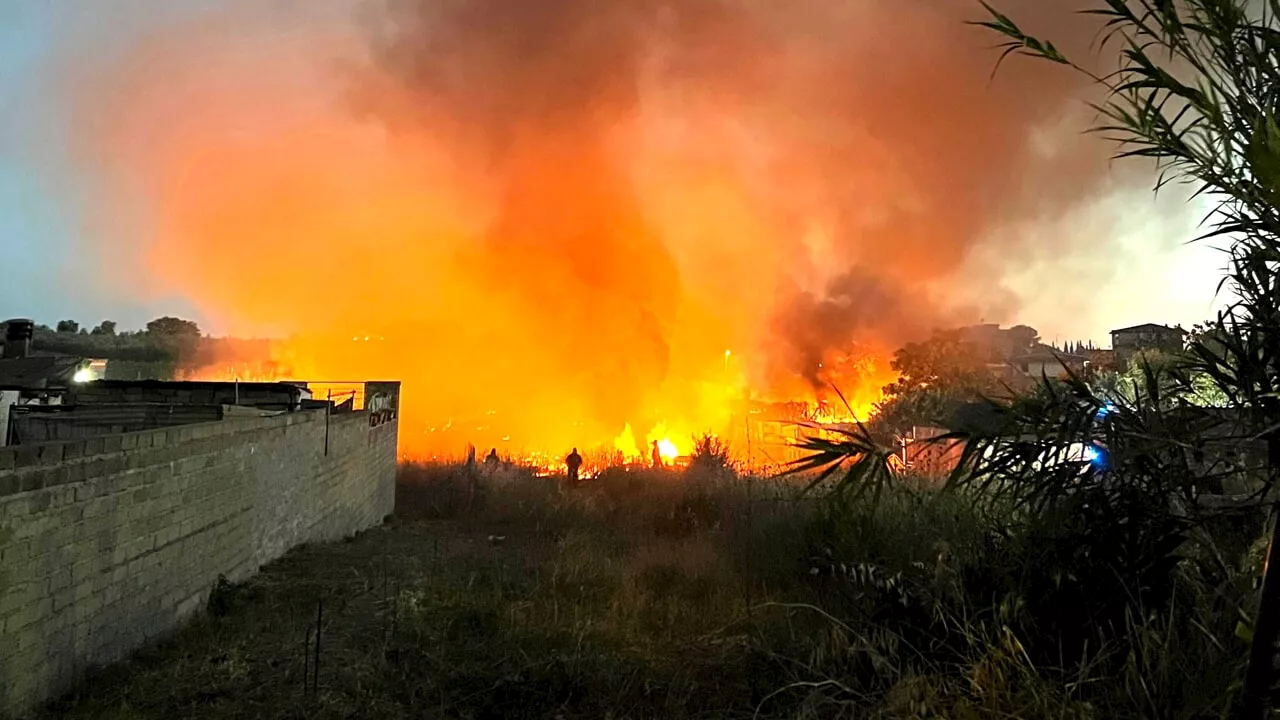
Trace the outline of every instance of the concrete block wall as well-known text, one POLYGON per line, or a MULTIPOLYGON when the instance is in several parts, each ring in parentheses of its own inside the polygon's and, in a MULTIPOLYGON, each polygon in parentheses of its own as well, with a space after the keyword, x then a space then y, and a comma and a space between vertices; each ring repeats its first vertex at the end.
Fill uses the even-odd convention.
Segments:
POLYGON ((397 422, 371 427, 367 412, 331 416, 326 450, 326 413, 311 411, 264 418, 237 419, 71 441, 0 448, 0 716, 19 716, 70 687, 87 669, 115 662, 201 611, 220 573, 233 582, 245 580, 265 564, 301 543, 336 540, 382 522, 393 510, 397 447, 397 422))
POLYGON ((100 435, 116 434, 220 420, 224 417, 224 405, 169 405, 141 403, 104 405, 62 406, 58 411, 13 412, 10 429, 17 444, 74 440, 100 435))

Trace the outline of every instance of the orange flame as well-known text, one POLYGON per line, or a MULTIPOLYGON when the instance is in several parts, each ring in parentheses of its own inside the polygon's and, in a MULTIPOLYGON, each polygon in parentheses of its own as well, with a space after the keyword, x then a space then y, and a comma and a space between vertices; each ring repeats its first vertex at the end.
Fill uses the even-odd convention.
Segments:
MULTIPOLYGON (((506 37, 526 30, 502 14, 526 3, 403 1, 398 6, 451 12, 460 59, 412 57, 417 48, 438 46, 410 34, 399 47, 412 56, 391 69, 371 60, 369 37, 344 22, 280 34, 259 3, 158 34, 78 80, 79 154, 105 188, 90 228, 123 294, 180 295, 200 308, 202 324, 227 334, 282 338, 252 361, 214 362, 190 369, 190 376, 343 381, 402 379, 401 448, 410 457, 457 457, 468 445, 558 466, 570 446, 643 459, 654 441, 666 461, 691 451, 693 437, 708 431, 759 453, 752 403, 802 401, 823 418, 866 417, 893 373, 887 362, 894 347, 956 309, 932 300, 961 287, 962 262, 1006 197, 1031 196, 1011 140, 1057 116, 1066 93, 1052 82, 973 93, 987 84, 990 56, 958 49, 958 10, 900 2, 904 19, 881 21, 877 4, 734 4, 671 21, 669 4, 556 2, 529 15, 531 42, 506 37), (910 27, 930 54, 899 63, 901 41, 859 33, 859 28, 910 27), (836 303, 821 302, 853 268, 875 277, 865 297, 844 286, 836 303), (445 89, 414 86, 416 72, 438 72, 445 89), (799 298, 814 299, 798 316, 780 312, 799 298), (489 24, 470 6, 500 11, 489 24), (542 21, 567 42, 544 38, 542 21), (823 330, 797 342, 798 329, 823 330), (845 319, 824 326, 824 311, 845 319)), ((1053 183, 1081 169, 1054 158, 1053 183)))

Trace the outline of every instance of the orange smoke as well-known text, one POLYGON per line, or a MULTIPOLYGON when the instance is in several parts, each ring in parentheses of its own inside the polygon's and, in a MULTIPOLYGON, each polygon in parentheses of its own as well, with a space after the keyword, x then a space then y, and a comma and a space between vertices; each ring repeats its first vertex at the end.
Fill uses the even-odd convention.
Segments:
POLYGON ((266 22, 252 4, 157 34, 77 90, 84 121, 77 140, 103 185, 94 229, 121 267, 141 263, 124 292, 180 293, 203 310, 205 323, 227 334, 287 337, 270 349, 279 373, 307 380, 403 379, 402 447, 409 455, 458 454, 468 442, 513 453, 597 446, 642 455, 657 441, 665 454, 684 452, 697 432, 727 433, 742 422, 747 400, 823 402, 835 414, 834 383, 864 416, 894 374, 887 364, 894 347, 939 325, 1009 312, 1012 299, 998 288, 999 268, 960 269, 994 227, 1078 199, 1094 182, 1100 158, 1079 152, 1046 161, 1032 149, 1032 133, 1052 135, 1073 88, 1068 78, 1017 75, 984 92, 993 58, 962 24, 968 4, 803 2, 777 5, 733 1, 672 6, 654 1, 400 0, 385 10, 390 36, 332 16, 304 27, 298 18, 266 22), (985 288, 981 308, 953 299, 973 287, 985 288), (1028 187, 1042 189, 1036 204, 1025 204, 1028 187))

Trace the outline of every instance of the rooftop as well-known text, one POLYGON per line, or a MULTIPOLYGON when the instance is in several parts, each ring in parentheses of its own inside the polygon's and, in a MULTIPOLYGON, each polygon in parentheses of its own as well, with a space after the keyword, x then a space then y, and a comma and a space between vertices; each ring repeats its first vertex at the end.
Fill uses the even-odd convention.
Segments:
POLYGON ((1180 327, 1171 327, 1159 324, 1151 323, 1146 323, 1129 327, 1112 330, 1111 334, 1127 333, 1132 332, 1148 332, 1155 331, 1174 332, 1186 335, 1186 331, 1180 327))
POLYGON ((60 356, 30 356, 21 358, 0 359, 0 385, 35 388, 50 386, 65 386, 70 384, 77 370, 84 361, 80 357, 60 356))

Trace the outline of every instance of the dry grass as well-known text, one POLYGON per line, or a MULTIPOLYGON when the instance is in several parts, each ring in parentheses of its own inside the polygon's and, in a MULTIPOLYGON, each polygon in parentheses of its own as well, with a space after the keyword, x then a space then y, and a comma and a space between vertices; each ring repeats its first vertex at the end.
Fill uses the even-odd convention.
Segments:
MULTIPOLYGON (((960 576, 1010 559, 987 550, 990 525, 962 500, 904 494, 873 514, 822 511, 787 483, 739 479, 729 473, 611 472, 573 490, 515 469, 474 482, 454 467, 403 467, 394 522, 342 543, 298 548, 243 586, 216 593, 226 612, 203 617, 174 637, 87 681, 45 711, 48 718, 309 718, 761 718, 1120 717, 1164 712, 1140 697, 1192 688, 1207 705, 1182 717, 1209 717, 1225 695, 1236 653, 1215 639, 1168 633, 1159 617, 1134 625, 1133 635, 1149 647, 1103 677, 1090 668, 1037 668, 1003 620, 986 620, 999 596, 966 596, 960 576), (322 603, 323 619, 318 676, 305 648, 322 603)), ((1172 698, 1159 707, 1188 707, 1188 698, 1172 698)))
POLYGON ((485 480, 475 491, 456 471, 421 468, 401 483, 396 521, 343 543, 297 548, 244 585, 218 593, 226 613, 203 617, 165 642, 91 678, 49 708, 45 717, 80 718, 499 718, 674 718, 751 716, 757 699, 774 689, 769 675, 753 671, 762 660, 747 640, 746 627, 729 628, 745 617, 743 582, 719 543, 731 530, 686 496, 678 476, 646 474, 643 485, 620 481, 564 492, 555 484, 518 473, 485 480), (313 691, 303 673, 316 670, 305 648, 321 605, 323 617, 318 683, 313 691), (641 495, 650 504, 647 513, 635 512, 641 495))

